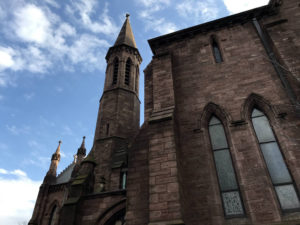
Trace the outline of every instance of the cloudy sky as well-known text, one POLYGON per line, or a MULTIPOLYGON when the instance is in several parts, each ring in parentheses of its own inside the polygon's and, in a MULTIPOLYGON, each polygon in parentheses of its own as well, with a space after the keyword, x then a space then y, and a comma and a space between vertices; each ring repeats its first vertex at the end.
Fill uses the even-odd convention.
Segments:
MULTIPOLYGON (((101 96, 104 80, 106 63, 104 57, 109 47, 114 43, 127 12, 131 14, 130 19, 137 44, 144 61, 141 66, 141 72, 150 61, 152 55, 146 40, 154 37, 205 22, 267 4, 269 0, 133 0, 64 0, 0 0, 0 224, 11 225, 22 225, 30 219, 38 188, 49 167, 51 154, 55 151, 59 140, 62 140, 62 156, 58 173, 71 163, 83 136, 87 136, 87 148, 90 150, 94 132, 99 100, 101 96)), ((140 86, 140 98, 143 103, 143 73, 141 73, 140 86)))

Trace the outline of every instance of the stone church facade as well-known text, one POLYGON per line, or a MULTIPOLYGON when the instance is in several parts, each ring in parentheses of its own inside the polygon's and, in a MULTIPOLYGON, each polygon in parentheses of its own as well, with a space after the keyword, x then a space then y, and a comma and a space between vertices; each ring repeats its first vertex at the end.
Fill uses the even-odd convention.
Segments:
POLYGON ((144 71, 145 79, 145 123, 139 128, 139 66, 142 60, 136 45, 129 21, 128 14, 117 39, 106 55, 107 66, 104 90, 100 103, 93 147, 86 157, 84 138, 73 163, 57 176, 56 170, 60 157, 60 144, 52 156, 50 168, 40 188, 30 225, 176 225, 233 225, 260 224, 295 225, 300 224, 300 71, 300 2, 296 0, 271 0, 269 5, 161 36, 148 41, 154 56, 144 71))

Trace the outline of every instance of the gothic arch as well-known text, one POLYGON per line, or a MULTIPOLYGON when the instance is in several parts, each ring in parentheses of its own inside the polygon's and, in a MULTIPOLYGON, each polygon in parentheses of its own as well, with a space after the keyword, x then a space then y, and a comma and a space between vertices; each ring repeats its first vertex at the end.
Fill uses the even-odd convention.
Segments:
POLYGON ((212 102, 209 102, 204 108, 202 114, 200 118, 200 122, 199 126, 201 130, 202 129, 207 128, 208 124, 208 122, 210 119, 212 115, 216 115, 224 124, 225 126, 230 120, 231 122, 231 118, 229 114, 221 107, 212 102))
POLYGON ((133 62, 132 64, 132 60, 129 56, 126 61, 125 70, 125 78, 124 83, 127 85, 131 84, 130 83, 131 78, 132 68, 131 69, 133 62))
POLYGON ((58 219, 59 215, 60 205, 58 201, 56 200, 54 200, 49 206, 46 212, 47 212, 47 217, 48 219, 47 224, 51 225, 52 224, 53 224, 52 220, 55 220, 57 222, 59 218, 58 219), (57 217, 55 218, 54 216, 55 216, 57 217), (53 214, 57 214, 55 215, 53 214))
POLYGON ((48 207, 46 212, 48 213, 46 214, 50 214, 52 209, 53 209, 54 205, 55 206, 59 209, 60 209, 60 205, 58 200, 56 198, 48 207))
POLYGON ((126 207, 126 199, 124 199, 116 203, 103 212, 98 218, 95 224, 96 225, 108 225, 115 216, 120 216, 124 215, 125 217, 126 207))
POLYGON ((260 95, 253 93, 251 93, 247 98, 245 101, 243 106, 241 110, 241 117, 244 121, 248 120, 251 116, 252 110, 256 107, 263 111, 267 116, 271 122, 272 123, 274 122, 275 118, 275 113, 274 109, 269 101, 268 101, 263 97, 260 95))
POLYGON ((112 63, 113 69, 113 73, 112 71, 113 75, 113 79, 112 84, 114 84, 112 85, 117 84, 118 80, 119 66, 119 58, 116 56, 113 61, 113 65, 112 63))

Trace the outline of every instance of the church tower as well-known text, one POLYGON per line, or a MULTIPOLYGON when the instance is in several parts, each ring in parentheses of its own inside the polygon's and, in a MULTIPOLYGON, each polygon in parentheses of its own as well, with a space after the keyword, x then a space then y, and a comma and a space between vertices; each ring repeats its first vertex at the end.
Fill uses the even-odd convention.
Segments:
MULTIPOLYGON (((85 157, 84 138, 82 145, 77 154, 77 163, 73 170, 68 191, 67 197, 60 213, 59 225, 72 224, 76 224, 78 220, 78 215, 76 212, 83 206, 80 206, 86 197, 91 195, 100 197, 97 201, 97 207, 92 209, 99 213, 106 209, 107 202, 113 205, 119 205, 121 209, 116 209, 116 214, 113 218, 116 223, 124 224, 126 191, 128 145, 132 141, 139 131, 140 113, 140 101, 138 96, 139 88, 139 69, 142 59, 137 48, 129 20, 129 14, 127 14, 125 21, 117 38, 113 46, 109 48, 106 57, 107 64, 104 88, 100 103, 93 146, 89 154, 85 157)), ((91 205, 87 203, 88 207, 83 207, 88 210, 91 205)))
POLYGON ((140 102, 138 97, 139 89, 139 66, 142 61, 142 59, 137 48, 129 20, 129 14, 127 14, 126 19, 114 44, 108 51, 106 58, 107 64, 104 91, 100 101, 100 104, 94 141, 105 138, 118 137, 118 138, 131 139, 138 130, 139 128, 139 110, 140 102))
POLYGON ((94 141, 94 146, 91 153, 98 165, 95 169, 95 189, 103 189, 103 182, 105 182, 105 190, 114 190, 121 187, 120 182, 122 182, 122 170, 126 170, 127 160, 127 149, 128 143, 132 140, 139 130, 140 114, 140 101, 138 96, 139 90, 139 69, 142 59, 137 48, 129 20, 129 14, 126 14, 126 19, 114 44, 108 51, 106 57, 107 64, 105 81, 103 94, 100 100, 100 104, 99 109, 94 141))

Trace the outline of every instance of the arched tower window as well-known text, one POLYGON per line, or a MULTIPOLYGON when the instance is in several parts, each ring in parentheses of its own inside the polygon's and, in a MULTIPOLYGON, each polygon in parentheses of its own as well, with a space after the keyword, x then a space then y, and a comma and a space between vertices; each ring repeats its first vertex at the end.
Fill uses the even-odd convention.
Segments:
POLYGON ((55 221, 56 221, 57 213, 57 206, 55 205, 52 209, 49 220, 49 224, 48 222, 49 225, 54 225, 55 221))
POLYGON ((239 216, 244 215, 244 211, 240 193, 238 184, 230 153, 228 144, 223 125, 220 120, 216 116, 212 116, 209 123, 209 133, 215 162, 218 178, 221 194, 225 215, 226 217, 239 216))
POLYGON ((131 64, 131 60, 129 57, 126 62, 125 75, 125 84, 128 85, 129 85, 130 81, 130 74, 131 66, 132 62, 131 64))
POLYGON ((113 84, 117 84, 118 76, 119 61, 118 58, 115 58, 114 62, 113 75, 113 80, 112 84, 115 85, 113 84))
POLYGON ((298 209, 300 208, 300 204, 299 200, 292 177, 287 167, 277 142, 271 127, 268 119, 263 112, 255 108, 254 108, 251 116, 252 122, 262 153, 270 175, 274 188, 281 206, 282 210, 287 211, 298 209))
POLYGON ((136 73, 135 82, 135 90, 137 93, 138 89, 138 80, 139 72, 139 68, 137 65, 136 69, 136 73))
POLYGON ((211 38, 212 40, 211 39, 212 46, 214 57, 216 63, 220 63, 224 61, 223 60, 222 56, 221 51, 217 42, 215 38, 215 37, 212 36, 211 38))

